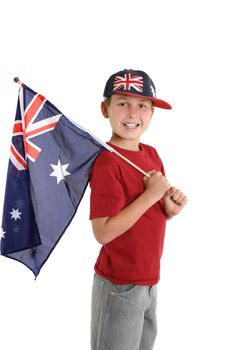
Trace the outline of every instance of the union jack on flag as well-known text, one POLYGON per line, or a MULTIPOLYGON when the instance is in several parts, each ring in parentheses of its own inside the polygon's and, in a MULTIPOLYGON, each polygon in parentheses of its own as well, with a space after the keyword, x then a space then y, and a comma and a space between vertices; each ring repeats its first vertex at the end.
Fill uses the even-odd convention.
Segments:
POLYGON ((123 88, 124 90, 128 91, 132 88, 134 88, 136 91, 143 92, 143 77, 141 76, 134 76, 130 74, 132 73, 127 73, 123 75, 125 76, 124 77, 118 76, 115 77, 114 83, 114 87, 113 91, 117 91, 123 88))
POLYGON ((46 101, 45 97, 37 93, 33 97, 29 103, 27 100, 29 94, 25 94, 26 101, 24 98, 24 90, 30 89, 22 84, 19 91, 19 108, 17 112, 13 130, 13 135, 12 142, 10 150, 10 158, 12 162, 18 170, 25 170, 28 168, 27 163, 27 158, 34 162, 35 162, 41 152, 41 148, 34 143, 29 139, 31 139, 43 133, 53 130, 62 114, 60 113, 56 115, 48 117, 36 122, 35 121, 41 110, 46 101), (14 139, 18 136, 22 138, 21 142, 24 146, 21 150, 16 146, 14 144, 14 139), (27 107, 24 103, 28 103, 27 107))
POLYGON ((74 215, 83 196, 89 180, 89 173, 95 159, 102 150, 112 148, 94 137, 84 129, 67 118, 43 96, 35 92, 25 85, 21 83, 20 88, 11 144, 4 203, 2 226, 0 234, 0 249, 1 255, 14 259, 26 265, 37 277, 41 268, 46 261, 73 218, 74 215))

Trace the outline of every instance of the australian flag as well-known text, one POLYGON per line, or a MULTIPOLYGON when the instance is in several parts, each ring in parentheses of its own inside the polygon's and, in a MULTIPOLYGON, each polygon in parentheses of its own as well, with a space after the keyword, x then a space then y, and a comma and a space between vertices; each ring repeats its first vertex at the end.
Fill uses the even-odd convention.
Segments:
POLYGON ((83 196, 89 180, 89 173, 95 159, 103 149, 112 149, 106 144, 101 142, 84 129, 66 117, 52 104, 43 96, 35 92, 25 85, 20 84, 17 108, 13 131, 6 185, 2 226, 0 236, 0 246, 2 255, 19 261, 27 266, 37 276, 49 256, 71 221, 83 196))

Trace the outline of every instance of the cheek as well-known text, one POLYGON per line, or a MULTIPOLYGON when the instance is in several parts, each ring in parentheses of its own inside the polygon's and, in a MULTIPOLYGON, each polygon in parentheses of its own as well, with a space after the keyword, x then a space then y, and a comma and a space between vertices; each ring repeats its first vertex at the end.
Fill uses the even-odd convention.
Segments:
POLYGON ((143 122, 143 123, 145 127, 148 127, 151 121, 151 117, 153 116, 146 116, 148 117, 144 117, 143 122))
POLYGON ((109 120, 110 124, 112 128, 113 129, 114 129, 118 126, 119 122, 115 119, 110 117, 109 120))

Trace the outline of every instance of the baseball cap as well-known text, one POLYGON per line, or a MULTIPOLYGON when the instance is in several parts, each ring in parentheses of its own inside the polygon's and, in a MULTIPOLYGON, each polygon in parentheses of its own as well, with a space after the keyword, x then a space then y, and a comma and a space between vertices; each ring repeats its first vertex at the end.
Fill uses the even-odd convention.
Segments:
POLYGON ((148 74, 140 70, 126 69, 118 72, 111 75, 107 82, 105 86, 104 93, 104 98, 108 98, 114 94, 119 94, 123 95, 136 96, 136 97, 140 96, 144 98, 150 99, 153 103, 154 106, 165 109, 170 109, 172 108, 170 104, 163 100, 156 98, 156 89, 154 84, 152 80, 148 75, 148 74))

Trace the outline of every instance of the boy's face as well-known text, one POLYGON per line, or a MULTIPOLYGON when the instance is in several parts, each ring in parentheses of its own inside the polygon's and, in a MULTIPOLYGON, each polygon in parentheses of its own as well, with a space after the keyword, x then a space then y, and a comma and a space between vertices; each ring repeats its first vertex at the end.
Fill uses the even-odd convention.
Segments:
POLYGON ((148 128, 154 109, 152 103, 149 99, 145 99, 140 97, 136 97, 117 94, 111 96, 109 105, 102 101, 101 109, 104 116, 109 119, 114 135, 121 139, 134 141, 139 143, 141 134, 148 128))

